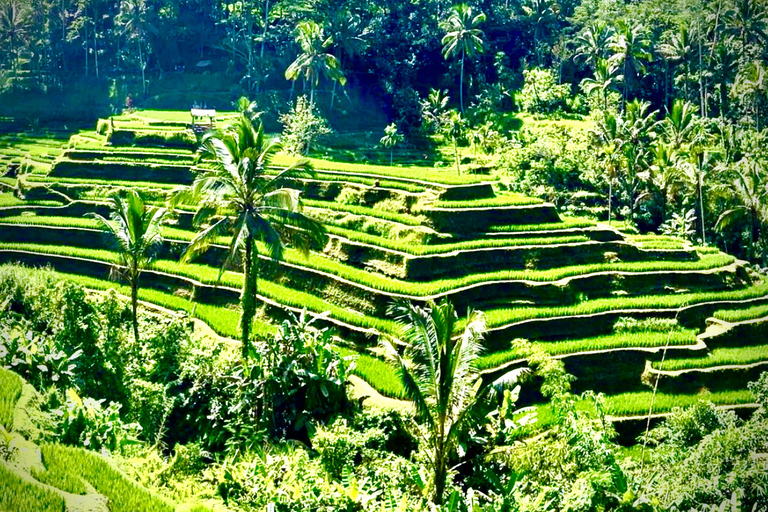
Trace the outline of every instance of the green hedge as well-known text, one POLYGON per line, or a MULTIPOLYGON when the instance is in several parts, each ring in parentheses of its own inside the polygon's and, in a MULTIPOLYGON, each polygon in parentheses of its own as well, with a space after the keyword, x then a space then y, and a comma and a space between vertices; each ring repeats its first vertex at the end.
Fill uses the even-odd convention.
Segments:
POLYGON ((150 147, 154 146, 189 149, 191 150, 196 149, 198 142, 193 132, 184 130, 174 131, 127 130, 118 128, 110 132, 107 142, 115 146, 141 146, 150 147))

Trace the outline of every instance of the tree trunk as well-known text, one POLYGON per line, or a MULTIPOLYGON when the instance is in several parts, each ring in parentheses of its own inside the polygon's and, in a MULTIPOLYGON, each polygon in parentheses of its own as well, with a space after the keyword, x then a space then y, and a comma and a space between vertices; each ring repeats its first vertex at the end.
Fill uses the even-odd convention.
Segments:
POLYGON ((97 33, 96 26, 94 26, 93 36, 94 48, 94 63, 95 75, 98 80, 99 77, 99 71, 98 52, 97 33))
POLYGON ((462 115, 464 115, 463 92, 464 78, 463 80, 464 72, 464 65, 465 53, 462 48, 461 64, 460 79, 460 104, 462 115))
POLYGON ((143 54, 141 45, 141 41, 138 41, 139 59, 139 63, 141 68, 142 78, 142 88, 143 96, 146 96, 146 84, 145 73, 146 65, 144 62, 143 54))
POLYGON ((130 282, 131 280, 131 294, 132 316, 134 339, 137 345, 139 344, 138 314, 138 298, 139 272, 136 263, 134 263, 131 269, 130 282))
POLYGON ((608 223, 610 227, 611 220, 612 200, 612 178, 609 178, 609 182, 608 203, 608 223))
POLYGON ((394 165, 393 164, 393 153, 394 147, 391 147, 390 150, 390 166, 394 165))
POLYGON ((726 81, 725 79, 720 83, 721 106, 721 110, 720 114, 723 119, 727 116, 728 112, 728 94, 726 81))
POLYGON ((254 249, 252 236, 248 236, 246 240, 244 260, 244 282, 241 297, 241 313, 240 326, 242 337, 242 357, 247 360, 250 352, 250 338, 251 326, 256 310, 257 276, 257 267, 254 263, 258 259, 254 249))
POLYGON ((264 23, 262 35, 262 39, 260 47, 260 58, 263 59, 264 55, 265 40, 266 38, 268 22, 269 6, 269 0, 266 0, 265 4, 264 19, 264 23))
POLYGON ((698 174, 698 193, 699 197, 700 217, 701 228, 702 244, 706 244, 705 231, 705 216, 704 212, 703 191, 703 181, 701 171, 698 174))
POLYGON ((433 501, 435 505, 442 505, 445 491, 447 476, 447 470, 444 449, 443 447, 438 447, 435 456, 435 473, 434 477, 435 493, 433 501))
POLYGON ((460 163, 458 150, 457 145, 457 141, 456 137, 453 137, 453 142, 455 157, 456 167, 457 171, 457 175, 461 175, 460 167, 460 163))

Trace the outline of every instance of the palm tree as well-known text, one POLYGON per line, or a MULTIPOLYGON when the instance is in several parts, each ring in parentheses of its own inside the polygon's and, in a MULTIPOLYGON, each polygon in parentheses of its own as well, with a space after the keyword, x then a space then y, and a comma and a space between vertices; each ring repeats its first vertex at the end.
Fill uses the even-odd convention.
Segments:
POLYGON ((759 161, 748 155, 741 160, 732 173, 731 181, 724 186, 730 193, 735 205, 731 208, 722 212, 714 227, 720 231, 740 220, 748 221, 750 246, 749 251, 751 256, 755 256, 755 245, 760 239, 761 227, 768 222, 768 183, 766 171, 761 165, 759 161))
POLYGON ((629 200, 630 216, 634 221, 634 215, 637 199, 637 192, 642 182, 646 179, 646 173, 650 166, 650 143, 656 135, 656 130, 660 123, 656 119, 657 111, 649 111, 650 103, 634 100, 626 105, 625 110, 624 121, 621 125, 622 130, 623 150, 625 158, 625 172, 619 175, 629 200))
POLYGON ((465 58, 471 58, 484 51, 483 32, 476 27, 486 20, 485 14, 481 12, 475 14, 474 10, 465 4, 460 4, 453 7, 449 16, 442 26, 446 33, 442 40, 444 58, 446 59, 450 56, 460 55, 460 106, 462 114, 464 114, 463 92, 465 58))
POLYGON ((449 123, 446 128, 452 140, 454 150, 455 162, 457 172, 457 176, 461 174, 459 153, 458 148, 458 141, 463 137, 466 130, 466 119, 460 114, 454 110, 452 110, 449 123))
POLYGON ((718 85, 720 94, 720 117, 725 118, 729 112, 729 84, 733 82, 738 70, 738 57, 733 48, 732 38, 728 38, 718 43, 713 50, 713 62, 714 60, 713 74, 714 82, 718 85))
MULTIPOLYGON (((338 11, 335 15, 330 18, 328 28, 332 41, 332 45, 338 54, 339 68, 342 69, 345 57, 351 59, 365 51, 368 46, 368 44, 364 37, 367 33, 363 26, 360 16, 356 14, 351 14, 347 11, 338 11)), ((333 80, 333 86, 330 107, 333 108, 337 81, 333 80)))
POLYGON ((594 78, 586 78, 582 80, 581 87, 586 95, 590 96, 597 93, 602 100, 603 108, 606 112, 608 109, 608 102, 609 92, 613 89, 614 85, 623 79, 622 75, 617 74, 617 65, 605 59, 599 59, 595 64, 595 69, 594 78))
POLYGON ((157 30, 148 20, 149 9, 146 0, 122 0, 120 6, 120 11, 115 19, 115 24, 121 28, 122 32, 135 42, 137 52, 138 64, 141 70, 142 78, 142 87, 145 95, 147 91, 146 86, 146 78, 145 74, 148 61, 147 52, 145 48, 149 35, 157 32, 157 30))
POLYGON ((310 103, 314 106, 314 91, 322 74, 331 80, 337 82, 343 86, 346 82, 346 78, 340 68, 339 60, 333 55, 325 51, 333 42, 332 38, 327 36, 323 28, 312 20, 299 22, 297 26, 295 39, 302 51, 291 65, 286 69, 285 78, 289 80, 295 80, 301 75, 310 82, 310 103))
POLYGON ((598 63, 602 60, 606 58, 614 32, 613 28, 609 26, 603 21, 599 21, 590 25, 579 34, 576 39, 576 52, 574 56, 574 60, 583 62, 591 67, 597 68, 598 63))
POLYGON ((538 67, 544 67, 543 54, 541 47, 541 42, 548 24, 552 22, 556 17, 558 6, 553 0, 527 0, 526 4, 522 4, 521 6, 527 17, 534 25, 534 48, 537 58, 538 67))
POLYGON ((392 123, 384 129, 385 135, 379 140, 383 147, 390 149, 390 166, 393 162, 393 149, 398 143, 402 142, 404 138, 402 134, 398 133, 397 127, 395 123, 392 123))
POLYGON ((428 455, 434 477, 433 503, 441 505, 447 480, 450 460, 468 430, 484 420, 498 390, 514 384, 527 369, 517 368, 492 381, 484 379, 477 366, 478 359, 482 352, 482 340, 486 327, 482 313, 470 311, 462 332, 457 336, 453 336, 459 327, 456 311, 447 300, 437 304, 430 300, 424 309, 404 301, 397 301, 390 306, 389 313, 400 323, 402 339, 394 343, 383 339, 381 345, 402 380, 407 395, 414 403, 418 420, 424 425, 420 432, 428 447, 428 455), (402 355, 395 346, 404 346, 402 355))
POLYGON ((187 262, 203 252, 220 236, 232 235, 227 256, 223 262, 219 276, 240 256, 244 277, 241 299, 241 314, 242 356, 247 359, 250 349, 250 330, 256 307, 258 252, 257 239, 263 242, 270 257, 274 260, 281 260, 284 250, 283 237, 288 233, 306 254, 311 243, 322 243, 325 237, 322 225, 301 214, 300 191, 287 186, 296 184, 296 180, 311 175, 307 160, 301 160, 273 175, 267 175, 274 154, 280 149, 279 143, 266 139, 260 120, 255 126, 249 118, 241 115, 237 121, 222 130, 207 134, 203 139, 197 154, 197 159, 206 159, 212 166, 201 170, 190 187, 175 192, 172 203, 195 201, 199 204, 195 219, 197 225, 207 224, 192 241, 183 255, 182 262, 187 262))
POLYGON ((603 163, 606 172, 609 189, 607 198, 608 218, 609 226, 612 218, 612 206, 613 184, 624 165, 624 156, 623 147, 625 143, 622 137, 622 118, 612 112, 605 111, 595 125, 595 127, 590 133, 594 142, 599 149, 600 153, 600 158, 603 163))
POLYGON ((676 100, 673 104, 672 108, 662 123, 668 142, 677 150, 690 143, 696 135, 699 128, 699 117, 697 114, 697 107, 688 101, 676 100))
POLYGON ((680 167, 680 155, 673 145, 663 141, 657 140, 653 147, 653 163, 651 167, 652 172, 651 179, 652 184, 659 190, 661 201, 661 209, 662 225, 667 219, 667 212, 669 199, 674 197, 676 191, 682 184, 683 180, 682 171, 680 167))
POLYGON ((755 43, 768 41, 768 12, 766 12, 764 1, 758 0, 735 0, 731 9, 726 12, 724 22, 727 32, 736 36, 742 44, 741 55, 746 59, 750 58, 749 46, 755 43))
POLYGON ((760 124, 759 108, 760 100, 764 98, 768 92, 768 70, 761 61, 755 60, 750 63, 742 70, 737 79, 737 88, 740 99, 744 101, 751 100, 751 105, 755 126, 758 131, 761 129, 760 124))
POLYGON ((120 261, 131 287, 132 319, 135 342, 139 343, 138 320, 137 315, 139 280, 142 270, 149 266, 163 242, 161 227, 167 217, 167 210, 163 208, 152 207, 148 209, 137 190, 130 189, 125 198, 115 195, 111 200, 111 211, 108 220, 99 214, 89 214, 98 222, 118 248, 120 261))
POLYGON ((625 105, 628 100, 628 96, 631 85, 637 75, 645 71, 644 61, 651 61, 651 54, 648 52, 649 40, 644 37, 645 29, 642 25, 631 26, 626 23, 621 23, 618 30, 612 39, 611 48, 614 53, 610 60, 622 69, 624 83, 622 100, 625 105))
POLYGON ((678 32, 673 32, 670 37, 668 42, 660 45, 659 50, 662 56, 667 60, 679 63, 683 67, 684 71, 682 78, 684 88, 684 98, 687 100, 689 96, 688 86, 691 75, 691 64, 694 53, 694 43, 692 34, 687 27, 681 27, 678 32))
POLYGON ((18 79, 18 68, 22 46, 26 43, 30 36, 30 31, 32 27, 32 10, 26 5, 19 0, 3 0, 0 4, 0 42, 6 43, 11 59, 13 74, 11 83, 14 88, 18 79))

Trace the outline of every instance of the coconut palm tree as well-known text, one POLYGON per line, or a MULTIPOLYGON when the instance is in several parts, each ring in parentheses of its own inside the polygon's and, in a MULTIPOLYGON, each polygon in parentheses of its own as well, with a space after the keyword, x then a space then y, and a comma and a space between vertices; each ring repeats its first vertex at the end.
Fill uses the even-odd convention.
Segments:
POLYGON ((385 135, 379 140, 383 147, 390 149, 390 165, 394 164, 393 163, 393 150, 395 146, 404 140, 404 136, 398 132, 397 127, 395 123, 392 123, 384 129, 385 135))
POLYGON ((690 144, 695 137, 699 129, 699 117, 697 114, 697 107, 688 101, 676 100, 673 104, 672 108, 669 113, 663 121, 663 128, 668 142, 677 150, 682 149, 685 145, 690 144))
POLYGON ((597 93, 602 101, 604 111, 608 111, 608 99, 610 91, 614 88, 615 84, 623 80, 623 76, 617 73, 617 65, 605 59, 599 59, 595 64, 594 78, 586 78, 582 80, 581 87, 586 95, 590 96, 597 93))
POLYGON ((459 56, 460 60, 460 106, 462 114, 464 114, 463 92, 465 59, 471 58, 484 51, 484 33, 477 27, 486 20, 485 14, 481 12, 477 13, 470 7, 465 4, 459 4, 452 8, 449 16, 442 26, 446 33, 442 40, 444 58, 446 59, 450 56, 459 56))
POLYGON ((662 223, 666 222, 667 218, 667 211, 670 198, 673 198, 678 189, 683 183, 683 172, 680 166, 680 153, 675 149, 673 145, 657 139, 653 147, 653 157, 651 183, 658 189, 661 201, 661 211, 662 223))
POLYGON ((608 207, 608 223, 610 224, 612 217, 612 207, 613 185, 624 165, 624 156, 623 147, 626 143, 623 137, 623 131, 622 127, 623 119, 618 115, 612 112, 605 111, 595 124, 595 128, 590 133, 600 153, 599 157, 603 164, 606 173, 608 184, 607 209, 608 207))
POLYGON ((208 249, 217 237, 231 235, 228 252, 223 262, 219 276, 240 257, 244 276, 241 298, 241 315, 240 324, 243 358, 249 355, 251 326, 256 310, 257 279, 259 248, 257 241, 262 241, 270 258, 280 261, 284 251, 284 237, 289 235, 306 254, 311 243, 323 243, 325 234, 322 225, 301 213, 300 192, 296 189, 297 179, 310 176, 310 166, 306 160, 301 160, 273 175, 267 173, 274 155, 280 148, 278 143, 266 138, 261 121, 240 116, 237 121, 221 130, 207 134, 201 142, 197 157, 211 164, 198 173, 191 187, 177 191, 173 197, 173 203, 194 201, 199 204, 195 217, 195 224, 204 226, 192 241, 183 255, 182 262, 187 262, 208 249))
POLYGON ((31 35, 30 31, 32 27, 33 19, 32 20, 33 13, 29 6, 23 3, 19 0, 3 0, 0 4, 0 40, 6 47, 11 59, 12 77, 11 84, 14 88, 18 80, 18 69, 22 47, 27 42, 31 35))
POLYGON ((732 37, 719 42, 713 49, 713 79, 719 88, 720 96, 720 117, 723 118, 729 114, 729 87, 736 77, 738 70, 738 56, 734 50, 734 46, 732 37))
POLYGON ((755 126, 758 131, 761 129, 760 122, 760 105, 765 99, 768 94, 768 69, 759 59, 751 62, 742 69, 737 79, 737 93, 742 101, 750 101, 755 126))
POLYGON ((146 0, 122 0, 120 4, 120 11, 115 18, 115 23, 126 36, 135 43, 137 62, 140 68, 142 76, 142 90, 146 95, 146 69, 148 62, 148 52, 146 48, 147 42, 150 35, 157 33, 157 29, 148 20, 149 9, 146 0))
POLYGON ((293 81, 303 75, 305 80, 310 82, 310 103, 314 105, 314 91, 322 74, 331 80, 337 82, 343 86, 346 82, 346 78, 340 68, 339 60, 333 55, 326 52, 333 42, 332 38, 327 36, 323 28, 312 20, 299 22, 297 26, 295 39, 301 48, 301 52, 293 63, 286 69, 285 78, 293 81))
POLYGON ((693 39, 694 36, 688 28, 684 26, 677 31, 671 34, 668 41, 659 47, 659 51, 664 58, 669 61, 675 62, 683 68, 684 72, 682 78, 684 89, 684 97, 687 101, 689 97, 689 83, 691 76, 691 64, 693 59, 695 43, 693 39))
POLYGON ((756 244, 760 239, 762 228, 768 221, 768 182, 766 170, 761 166, 759 161, 748 155, 741 160, 731 173, 731 180, 723 186, 730 194, 735 204, 732 208, 722 212, 718 218, 715 226, 717 230, 721 231, 739 221, 746 220, 749 229, 750 255, 754 257, 756 253, 756 244))
POLYGON ((98 214, 90 214, 100 225, 117 247, 121 267, 127 278, 131 289, 132 321, 135 341, 139 343, 138 320, 137 315, 139 280, 142 270, 149 266, 163 242, 161 227, 168 217, 166 208, 147 207, 138 192, 133 189, 128 192, 126 197, 114 196, 111 200, 111 211, 108 219, 98 214))
POLYGON ((649 40, 644 36, 645 32, 645 28, 641 25, 636 25, 632 26, 626 23, 620 23, 618 30, 612 39, 611 48, 614 53, 610 60, 622 69, 622 73, 624 80, 623 94, 622 98, 625 105, 628 100, 629 91, 636 76, 645 71, 645 66, 644 62, 651 60, 651 55, 648 50, 649 40))
POLYGON ((541 47, 541 43, 548 25, 555 19, 560 6, 552 0, 528 0, 520 6, 528 18, 534 26, 533 42, 539 68, 544 66, 544 55, 541 47))
POLYGON ((742 44, 741 53, 742 57, 746 59, 752 57, 752 52, 749 51, 752 44, 756 46, 761 42, 764 44, 768 39, 768 12, 766 12, 764 1, 759 0, 735 0, 732 5, 732 8, 726 12, 724 22, 727 32, 737 37, 742 44))
POLYGON ((454 337, 459 328, 457 315, 453 306, 447 300, 437 304, 431 301, 423 308, 404 301, 397 301, 390 306, 389 312, 401 326, 400 341, 381 340, 381 345, 388 358, 398 372, 408 396, 413 402, 422 428, 420 432, 426 442, 429 461, 432 467, 434 479, 433 503, 441 504, 446 485, 450 460, 467 432, 485 419, 488 408, 499 390, 514 384, 527 369, 517 368, 492 381, 483 377, 477 365, 482 349, 482 340, 486 327, 483 314, 471 310, 461 332, 454 337), (397 347, 403 347, 402 355, 397 347))
POLYGON ((576 38, 576 52, 573 59, 578 62, 583 62, 591 67, 596 68, 598 63, 607 56, 614 33, 614 29, 602 21, 598 21, 585 28, 576 38))
MULTIPOLYGON (((349 11, 339 11, 329 19, 328 31, 332 41, 332 45, 335 51, 338 55, 339 65, 339 69, 343 69, 344 59, 352 59, 366 50, 368 43, 364 38, 367 34, 366 30, 359 15, 350 13, 349 11)), ((332 109, 334 104, 337 81, 334 79, 333 84, 330 107, 332 109)))

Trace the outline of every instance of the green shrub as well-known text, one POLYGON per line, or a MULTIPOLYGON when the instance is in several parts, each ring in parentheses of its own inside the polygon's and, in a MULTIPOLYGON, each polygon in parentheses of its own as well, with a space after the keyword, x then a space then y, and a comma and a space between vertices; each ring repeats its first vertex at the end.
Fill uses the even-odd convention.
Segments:
POLYGON ((172 409, 174 402, 173 398, 167 396, 165 384, 151 382, 141 379, 133 379, 129 384, 129 391, 130 395, 128 420, 137 423, 141 426, 143 437, 151 443, 156 443, 165 425, 166 420, 172 409))
POLYGON ((56 493, 23 479, 0 463, 0 510, 12 512, 62 512, 66 511, 64 499, 56 493))
POLYGON ((314 104, 309 102, 306 96, 300 96, 291 107, 288 112, 280 116, 280 121, 283 126, 283 132, 281 138, 281 144, 288 153, 294 155, 306 155, 317 142, 332 131, 326 119, 319 114, 314 104))
POLYGON ((558 84, 557 80, 553 71, 548 69, 531 68, 523 71, 524 83, 522 90, 515 94, 515 102, 528 112, 535 113, 550 113, 567 108, 567 99, 571 96, 569 84, 558 84))
POLYGON ((66 468, 70 471, 76 471, 78 475, 92 485, 101 494, 108 497, 110 512, 173 512, 175 507, 165 500, 153 494, 138 484, 129 480, 125 475, 113 467, 109 462, 99 455, 80 448, 75 448, 52 444, 44 444, 40 447, 45 461, 58 467, 66 468))
POLYGON ((318 428, 312 440, 313 446, 318 452, 323 465, 333 479, 341 479, 342 473, 345 467, 353 468, 362 465, 366 457, 371 458, 369 452, 383 449, 386 440, 382 429, 370 428, 362 432, 351 429, 343 419, 338 419, 328 426, 318 428))

